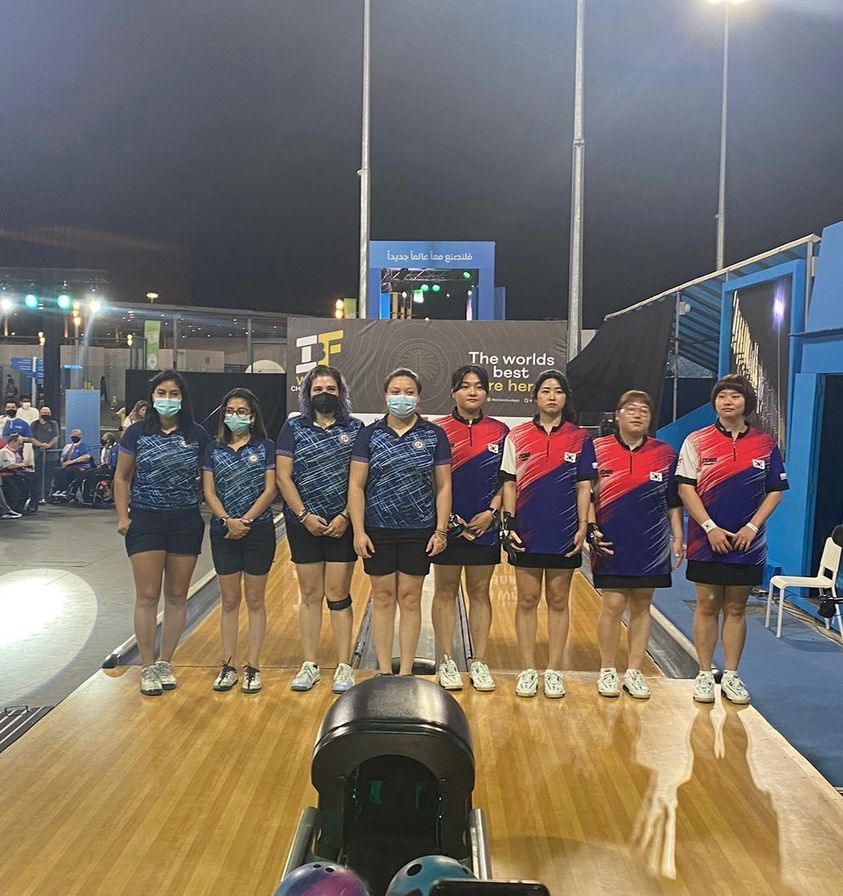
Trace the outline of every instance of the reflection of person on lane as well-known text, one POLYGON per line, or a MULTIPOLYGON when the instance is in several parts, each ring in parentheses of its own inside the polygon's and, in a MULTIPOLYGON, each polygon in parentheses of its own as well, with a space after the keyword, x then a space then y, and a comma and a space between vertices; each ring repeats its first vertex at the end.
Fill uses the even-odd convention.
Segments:
POLYGON ((654 588, 670 588, 672 569, 676 569, 683 557, 683 525, 681 507, 674 481, 676 454, 669 445, 648 436, 652 415, 652 400, 646 392, 631 390, 620 396, 615 414, 617 433, 596 439, 597 479, 593 509, 597 527, 590 538, 594 586, 602 591, 602 607, 597 626, 602 665, 596 688, 602 696, 615 697, 620 695, 620 684, 615 666, 623 613, 629 608, 628 646, 630 659, 621 685, 632 697, 647 699, 651 692, 641 671, 650 633, 650 610, 654 588))
POLYGON ((788 484, 781 456, 774 439, 746 423, 757 407, 757 396, 746 377, 729 374, 715 383, 710 400, 718 416, 714 424, 690 434, 681 448, 676 477, 681 498, 689 513, 687 579, 696 583, 696 606, 694 620, 694 639, 701 667, 692 693, 696 702, 711 703, 716 699, 712 660, 717 641, 719 617, 722 612, 722 644, 725 666, 721 687, 723 697, 737 704, 749 704, 750 696, 737 672, 746 636, 745 607, 752 587, 761 585, 767 553, 765 522, 780 503, 788 484))
POLYGON ((354 535, 354 546, 371 581, 373 601, 372 630, 380 673, 392 673, 392 648, 395 607, 399 606, 400 675, 411 674, 420 632, 422 584, 429 571, 431 558, 445 549, 451 505, 451 450, 443 429, 423 419, 417 412, 421 391, 420 378, 412 371, 401 367, 388 375, 384 385, 387 414, 380 420, 360 430, 353 448, 349 481, 348 504, 354 535))
POLYGON ((452 377, 451 391, 455 406, 451 415, 434 421, 446 432, 452 451, 452 499, 454 519, 463 529, 461 536, 450 538, 448 547, 434 558, 435 592, 431 609, 439 661, 438 678, 441 685, 447 689, 462 689, 462 680, 455 662, 448 657, 454 635, 457 592, 464 567, 466 592, 470 602, 469 625, 473 655, 469 668, 469 678, 476 690, 486 692, 494 690, 495 685, 485 660, 492 615, 490 584, 494 568, 501 561, 498 525, 500 510, 499 470, 503 444, 508 428, 503 422, 484 415, 483 408, 489 392, 489 375, 483 367, 468 364, 456 370, 452 377))
POLYGON ((538 606, 544 589, 548 608, 549 661, 542 680, 545 697, 561 698, 565 693, 561 668, 569 629, 569 592, 574 569, 581 565, 596 464, 593 445, 586 430, 574 425, 575 414, 570 386, 564 374, 553 369, 539 374, 531 395, 539 413, 530 421, 515 427, 506 438, 501 468, 504 516, 501 535, 511 563, 515 566, 518 597, 515 624, 522 669, 516 681, 516 693, 526 698, 538 694, 538 673, 535 662, 538 606))

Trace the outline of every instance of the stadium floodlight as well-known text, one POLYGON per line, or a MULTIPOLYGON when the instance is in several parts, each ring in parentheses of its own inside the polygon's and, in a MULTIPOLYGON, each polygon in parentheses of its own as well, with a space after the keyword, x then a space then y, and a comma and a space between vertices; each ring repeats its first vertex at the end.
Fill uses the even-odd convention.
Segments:
POLYGON ((60 310, 66 311, 70 309, 71 305, 71 297, 66 293, 62 293, 57 296, 56 303, 60 310))
POLYGON ((12 309, 13 303, 11 299, 5 296, 0 299, 0 311, 7 313, 12 309))
POLYGON ((89 311, 93 314, 95 314, 101 311, 103 306, 101 300, 95 298, 91 298, 88 304, 89 311))
POLYGON ((27 308, 32 309, 36 309, 38 306, 38 297, 31 293, 24 296, 24 303, 27 308))

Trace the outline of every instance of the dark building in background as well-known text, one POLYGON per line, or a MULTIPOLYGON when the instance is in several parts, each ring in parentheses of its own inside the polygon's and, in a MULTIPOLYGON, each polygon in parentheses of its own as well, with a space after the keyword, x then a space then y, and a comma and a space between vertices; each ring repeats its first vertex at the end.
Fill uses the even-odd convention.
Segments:
POLYGON ((100 271, 105 274, 108 301, 112 303, 148 303, 147 293, 156 293, 158 302, 170 305, 191 305, 191 273, 189 248, 182 245, 118 233, 68 226, 13 227, 0 225, 0 267, 33 270, 75 269, 100 271))

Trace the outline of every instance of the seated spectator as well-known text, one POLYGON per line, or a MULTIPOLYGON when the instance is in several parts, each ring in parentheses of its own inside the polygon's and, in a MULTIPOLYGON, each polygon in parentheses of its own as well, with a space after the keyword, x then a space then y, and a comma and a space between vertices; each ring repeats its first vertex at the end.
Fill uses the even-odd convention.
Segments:
POLYGON ((24 445, 20 433, 13 433, 8 439, 6 443, 0 450, 0 475, 2 475, 4 488, 8 488, 10 506, 16 511, 27 513, 35 513, 38 508, 37 496, 34 491, 34 467, 29 463, 25 462, 23 455, 24 445))
POLYGON ((102 439, 102 448, 100 454, 100 464, 86 471, 80 478, 82 503, 90 506, 101 505, 111 502, 111 493, 110 484, 113 478, 116 467, 119 448, 120 433, 106 433, 102 439))
POLYGON ((31 430, 29 424, 23 419, 18 417, 19 403, 15 400, 6 398, 5 407, 5 416, 0 419, 0 436, 7 441, 13 433, 19 433, 26 442, 31 440, 31 430))
POLYGON ((60 457, 59 466, 54 473, 51 494, 52 499, 69 500, 75 496, 82 473, 91 467, 92 457, 91 451, 82 440, 82 432, 78 429, 74 429, 71 434, 70 441, 63 449, 60 457))
POLYGON ((122 421, 121 428, 125 430, 134 423, 138 422, 144 418, 148 409, 148 402, 141 400, 136 402, 131 411, 122 421))

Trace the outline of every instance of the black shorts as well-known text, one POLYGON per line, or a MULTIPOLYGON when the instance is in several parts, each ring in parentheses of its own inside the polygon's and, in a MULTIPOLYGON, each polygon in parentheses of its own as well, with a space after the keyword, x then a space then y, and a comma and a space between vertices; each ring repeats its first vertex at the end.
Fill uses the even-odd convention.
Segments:
POLYGON ((638 576, 603 575, 596 573, 593 576, 593 583, 596 588, 609 590, 647 588, 671 588, 671 574, 638 576))
POLYGON ((350 563, 355 562, 357 558, 353 544, 353 533, 350 524, 341 538, 335 538, 328 536, 314 536, 301 524, 297 521, 291 521, 285 515, 285 526, 293 564, 305 564, 325 562, 338 563, 350 563))
POLYGON ((205 523, 197 507, 188 509, 155 511, 136 508, 130 510, 131 524, 125 537, 127 555, 153 551, 164 551, 175 555, 198 556, 201 552, 205 523))
POLYGON ((414 576, 426 576, 429 572, 431 561, 425 550, 433 532, 433 528, 417 529, 396 529, 367 527, 366 531, 375 548, 375 553, 371 558, 363 560, 365 572, 371 576, 389 575, 398 572, 414 576))
POLYGON ((499 564, 501 553, 499 544, 487 545, 478 545, 461 537, 449 542, 445 550, 432 558, 432 563, 436 565, 451 566, 490 566, 499 564))
POLYGON ((709 562, 688 560, 685 578, 696 583, 729 586, 744 586, 751 587, 760 585, 763 580, 764 566, 732 564, 720 562, 709 562))
POLYGON ((571 557, 567 557, 561 554, 553 554, 524 552, 516 553, 515 562, 511 564, 518 568, 541 569, 579 569, 582 565, 582 552, 571 557))
POLYGON ((240 539, 225 539, 224 533, 218 534, 213 529, 210 540, 212 556, 215 570, 220 575, 228 575, 240 573, 256 576, 267 575, 274 560, 276 546, 275 527, 270 520, 252 526, 249 534, 240 539))

